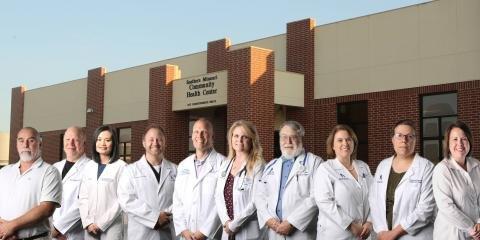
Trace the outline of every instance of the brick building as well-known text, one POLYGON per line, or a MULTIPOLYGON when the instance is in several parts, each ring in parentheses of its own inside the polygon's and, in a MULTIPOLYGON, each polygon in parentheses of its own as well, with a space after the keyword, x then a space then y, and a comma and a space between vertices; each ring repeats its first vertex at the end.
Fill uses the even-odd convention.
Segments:
MULTIPOLYGON (((121 141, 120 155, 129 161, 138 159, 142 153, 141 135, 149 122, 160 123, 167 131, 167 158, 175 162, 181 161, 192 149, 189 139, 192 122, 199 117, 206 117, 213 120, 215 127, 215 144, 218 151, 225 153, 227 148, 225 136, 228 128, 233 121, 240 119, 250 120, 257 125, 266 159, 274 157, 278 141, 276 133, 281 122, 288 119, 299 120, 306 128, 305 146, 309 150, 325 158, 325 144, 328 133, 336 123, 346 123, 354 128, 360 139, 359 158, 366 161, 374 169, 379 161, 393 153, 391 145, 391 127, 399 119, 409 118, 417 122, 417 151, 435 162, 441 158, 442 132, 447 124, 457 119, 463 120, 471 127, 474 134, 474 156, 479 157, 480 122, 480 1, 456 0, 438 0, 430 2, 320 26, 316 26, 314 19, 308 19, 287 23, 286 33, 235 45, 227 38, 209 42, 206 51, 111 72, 102 67, 89 70, 85 78, 27 91, 23 86, 12 89, 12 100, 10 138, 14 140, 16 132, 23 126, 33 126, 40 130, 44 140, 44 158, 52 163, 62 158, 62 133, 70 125, 85 127, 90 145, 93 130, 101 124, 109 124, 118 129, 121 141)), ((16 161, 15 141, 10 141, 10 162, 16 161)))

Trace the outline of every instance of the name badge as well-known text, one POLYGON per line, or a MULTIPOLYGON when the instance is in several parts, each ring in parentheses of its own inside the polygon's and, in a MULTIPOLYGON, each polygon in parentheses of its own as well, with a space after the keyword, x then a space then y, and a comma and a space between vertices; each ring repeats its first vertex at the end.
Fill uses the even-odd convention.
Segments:
POLYGON ((347 180, 349 179, 346 174, 345 174, 343 170, 337 170, 338 176, 338 180, 347 180))
POLYGON ((409 182, 412 183, 420 183, 421 184, 422 183, 422 179, 416 180, 418 179, 409 179, 409 182))
POLYGON ((182 169, 179 174, 180 176, 185 175, 189 175, 190 174, 190 170, 188 169, 182 169))
POLYGON ((114 180, 110 178, 100 178, 101 181, 108 182, 113 182, 114 180))

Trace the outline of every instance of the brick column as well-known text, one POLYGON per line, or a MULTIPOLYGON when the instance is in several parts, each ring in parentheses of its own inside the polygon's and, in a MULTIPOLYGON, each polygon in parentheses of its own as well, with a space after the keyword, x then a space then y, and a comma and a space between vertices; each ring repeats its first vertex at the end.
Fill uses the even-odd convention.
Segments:
POLYGON ((480 156, 480 106, 480 80, 459 83, 457 104, 458 108, 458 119, 464 122, 468 125, 472 132, 473 136, 473 149, 472 156, 478 159, 480 156))
POLYGON ((54 130, 56 131, 52 131, 42 132, 40 133, 42 137, 43 142, 41 143, 43 144, 42 149, 42 156, 45 161, 51 164, 52 164, 61 160, 62 152, 61 152, 63 141, 61 137, 65 130, 54 130))
POLYGON ((178 163, 186 157, 188 153, 188 135, 189 137, 188 115, 188 111, 176 112, 172 112, 172 99, 173 81, 180 76, 178 66, 168 64, 150 69, 149 91, 149 123, 155 123, 160 125, 165 129, 167 146, 166 149, 166 158, 171 161, 178 163))
POLYGON ((225 38, 226 39, 222 39, 214 41, 208 43, 207 54, 207 73, 209 73, 224 70, 227 68, 227 53, 231 43, 229 39, 225 38))
POLYGON ((227 125, 230 126, 235 121, 241 119, 249 120, 256 125, 258 130, 265 160, 268 161, 273 158, 274 120, 274 54, 271 50, 254 47, 249 47, 229 52, 227 68, 228 72, 228 94, 227 125))
POLYGON ((308 151, 319 152, 321 149, 315 149, 314 137, 317 131, 315 127, 314 90, 314 34, 315 20, 311 19, 306 19, 293 22, 287 24, 287 63, 286 65, 287 71, 292 72, 299 73, 304 75, 304 108, 297 108, 291 107, 287 108, 287 120, 295 120, 300 122, 304 127, 306 132, 304 140, 304 145, 308 151))
POLYGON ((88 70, 87 90, 86 129, 85 128, 87 138, 86 141, 86 152, 88 156, 91 156, 91 147, 93 143, 93 133, 96 128, 103 124, 104 98, 104 89, 105 75, 106 71, 104 67, 99 67, 99 68, 88 70), (91 112, 87 111, 91 109, 91 112))
POLYGON ((16 139, 18 131, 23 127, 24 102, 24 94, 26 90, 25 86, 20 86, 12 89, 11 100, 11 105, 10 128, 10 132, 9 155, 9 164, 17 162, 19 158, 18 153, 16 147, 16 139))

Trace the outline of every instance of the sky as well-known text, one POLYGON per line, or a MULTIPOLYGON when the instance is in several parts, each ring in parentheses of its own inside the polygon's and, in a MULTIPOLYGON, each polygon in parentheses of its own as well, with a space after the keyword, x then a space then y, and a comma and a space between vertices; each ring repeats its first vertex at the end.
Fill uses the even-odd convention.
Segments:
POLYGON ((134 1, 112 0, 94 1, 90 0, 76 1, 55 1, 51 0, 35 1, 0 1, 0 132, 8 132, 10 127, 11 89, 23 85, 29 90, 86 77, 89 69, 105 67, 108 72, 198 52, 205 51, 208 42, 228 37, 235 44, 285 33, 287 23, 307 18, 315 19, 317 25, 321 25, 399 8, 428 1, 429 0, 397 0, 393 1, 379 0, 268 0, 250 1, 212 0, 192 1, 178 0, 174 1, 144 0, 134 1))

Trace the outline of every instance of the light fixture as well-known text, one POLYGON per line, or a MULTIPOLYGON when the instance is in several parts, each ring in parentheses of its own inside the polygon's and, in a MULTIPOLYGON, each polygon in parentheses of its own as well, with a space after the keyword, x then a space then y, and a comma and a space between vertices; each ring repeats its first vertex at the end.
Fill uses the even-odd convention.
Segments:
POLYGON ((88 113, 92 113, 94 111, 93 108, 87 108, 86 111, 88 113))

